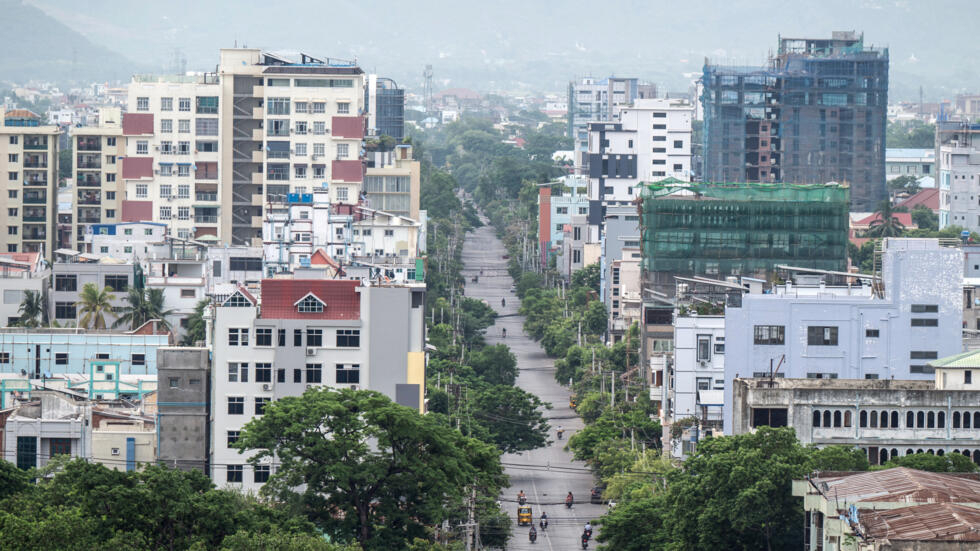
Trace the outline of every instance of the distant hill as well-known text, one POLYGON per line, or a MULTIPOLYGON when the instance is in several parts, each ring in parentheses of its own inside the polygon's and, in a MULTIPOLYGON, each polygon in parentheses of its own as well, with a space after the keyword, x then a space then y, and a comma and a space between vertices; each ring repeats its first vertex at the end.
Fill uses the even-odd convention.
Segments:
POLYGON ((113 80, 128 81, 133 73, 138 70, 137 64, 123 56, 91 42, 80 34, 54 19, 35 7, 24 4, 19 0, 0 0, 0 17, 2 28, 2 52, 0 56, 0 79, 20 83, 33 79, 63 83, 78 81, 87 82, 113 80))

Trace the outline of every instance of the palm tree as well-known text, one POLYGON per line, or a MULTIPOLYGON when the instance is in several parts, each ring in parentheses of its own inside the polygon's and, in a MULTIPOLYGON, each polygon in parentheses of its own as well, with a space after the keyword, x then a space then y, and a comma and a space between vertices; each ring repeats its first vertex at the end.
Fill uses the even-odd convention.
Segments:
POLYGON ((35 328, 40 326, 44 311, 44 307, 41 293, 38 291, 33 291, 27 290, 25 293, 18 310, 20 317, 18 324, 24 327, 35 328))
POLYGON ((75 304, 79 309, 78 313, 82 316, 78 323, 83 328, 106 329, 106 315, 115 315, 115 309, 111 303, 117 297, 106 288, 99 290, 94 283, 85 283, 79 296, 80 300, 75 304))
POLYGON ((891 202, 887 200, 884 200, 879 203, 878 208, 875 213, 877 216, 871 223, 866 235, 872 237, 896 237, 903 234, 905 227, 894 214, 891 202))
POLYGON ((164 305, 164 297, 162 289, 139 289, 130 286, 127 290, 126 302, 130 305, 116 309, 120 314, 119 318, 113 323, 113 328, 128 325, 133 331, 148 321, 155 319, 160 320, 163 326, 170 329, 165 317, 174 314, 174 310, 165 310, 164 305))

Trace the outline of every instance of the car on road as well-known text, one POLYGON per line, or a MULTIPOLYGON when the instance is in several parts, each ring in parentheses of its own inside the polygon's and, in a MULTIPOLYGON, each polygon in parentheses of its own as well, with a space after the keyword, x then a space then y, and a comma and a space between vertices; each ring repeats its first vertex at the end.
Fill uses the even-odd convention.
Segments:
POLYGON ((608 501, 603 499, 603 492, 605 488, 601 486, 596 486, 592 488, 590 495, 590 504, 602 504, 608 501))

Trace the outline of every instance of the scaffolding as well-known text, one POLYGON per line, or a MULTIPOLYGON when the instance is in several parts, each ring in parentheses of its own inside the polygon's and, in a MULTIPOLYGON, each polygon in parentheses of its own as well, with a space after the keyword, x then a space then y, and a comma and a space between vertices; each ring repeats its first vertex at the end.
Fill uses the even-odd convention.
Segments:
POLYGON ((673 275, 705 275, 717 278, 732 276, 768 277, 779 263, 824 270, 845 271, 847 266, 849 187, 838 184, 745 184, 686 183, 671 180, 642 186, 640 206, 641 235, 645 281, 672 295, 673 275))

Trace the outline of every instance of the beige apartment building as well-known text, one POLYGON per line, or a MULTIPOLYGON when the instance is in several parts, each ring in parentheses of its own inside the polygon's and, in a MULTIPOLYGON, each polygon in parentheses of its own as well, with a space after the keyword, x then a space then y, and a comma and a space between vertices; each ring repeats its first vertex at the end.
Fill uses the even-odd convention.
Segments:
POLYGON ((363 193, 368 207, 415 220, 419 220, 420 196, 420 162, 413 160, 412 145, 403 144, 395 146, 393 151, 369 153, 368 158, 363 193))
POLYGON ((125 198, 125 183, 121 176, 122 159, 126 154, 125 141, 122 130, 122 114, 118 108, 100 109, 99 126, 74 128, 72 132, 73 153, 74 157, 72 180, 74 187, 72 194, 72 240, 76 250, 86 252, 84 238, 87 231, 95 224, 118 223, 121 219, 123 202, 125 198))
POLYGON ((0 128, 0 177, 6 189, 2 193, 2 206, 0 210, 0 252, 40 252, 50 261, 53 253, 56 236, 56 214, 58 171, 58 136, 61 130, 56 126, 41 126, 39 116, 27 110, 13 110, 5 113, 3 124, 0 128))

